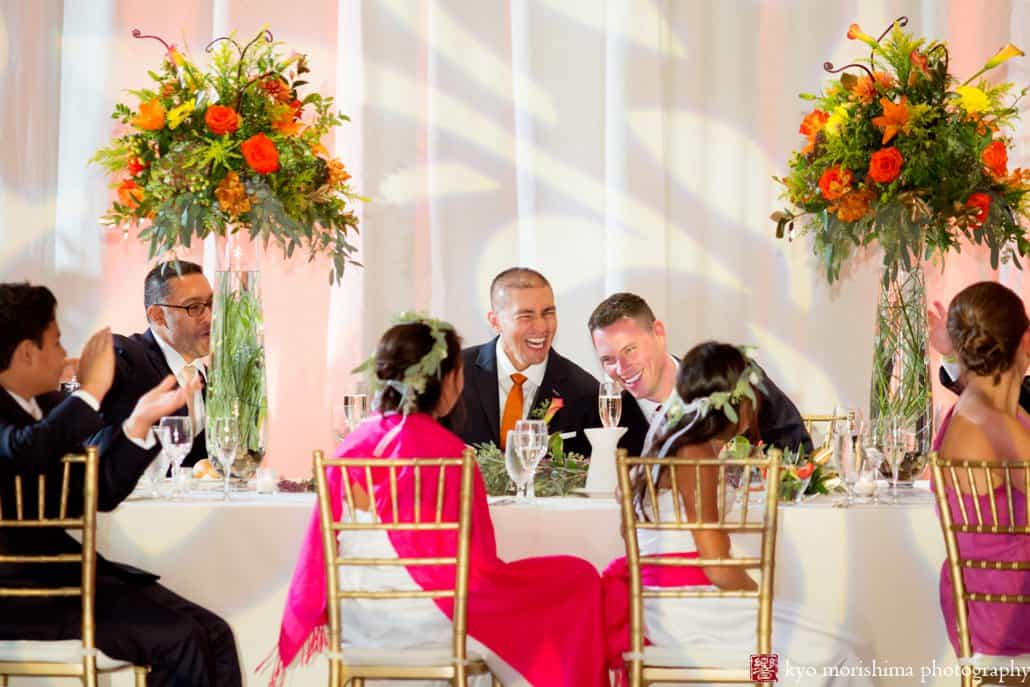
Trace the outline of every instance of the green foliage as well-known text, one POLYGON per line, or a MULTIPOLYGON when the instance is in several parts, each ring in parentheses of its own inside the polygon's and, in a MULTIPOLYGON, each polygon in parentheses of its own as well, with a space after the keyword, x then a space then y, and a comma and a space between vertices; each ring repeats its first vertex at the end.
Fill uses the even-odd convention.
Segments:
POLYGON ((829 282, 839 280, 842 267, 857 249, 876 243, 883 251, 884 285, 927 258, 954 250, 962 237, 990 248, 992 266, 1025 256, 1030 249, 1021 220, 1030 219, 1030 172, 992 169, 983 160, 986 148, 997 141, 1007 149, 1012 143, 1002 132, 1013 125, 1018 113, 1017 104, 1028 90, 1015 91, 1011 83, 992 86, 986 82, 958 85, 948 71, 947 45, 910 36, 897 23, 887 37, 875 44, 868 59, 855 60, 839 78, 833 78, 818 96, 802 94, 801 98, 815 100, 815 108, 801 125, 808 144, 789 159, 790 174, 779 180, 790 208, 772 215, 778 237, 791 236, 798 220, 803 231, 812 234, 814 248, 829 282), (873 155, 890 149, 900 154, 902 164, 896 175, 872 173, 873 155), (829 191, 819 185, 837 173, 845 174, 849 182, 829 191), (990 199, 985 214, 969 203, 971 197, 990 199), (885 113, 885 102, 894 112, 885 113))
POLYGON ((211 375, 208 388, 206 412, 208 418, 237 416, 240 429, 240 446, 242 451, 259 458, 264 454, 265 444, 263 431, 267 413, 266 377, 264 363, 263 320, 259 295, 259 272, 219 272, 217 278, 212 328, 211 375))
POLYGON ((157 71, 147 71, 156 88, 129 90, 137 104, 116 103, 112 117, 128 129, 95 153, 93 160, 109 173, 120 194, 102 219, 107 225, 141 226, 140 239, 148 244, 151 257, 172 252, 212 233, 224 236, 228 226, 248 226, 265 243, 276 243, 288 259, 298 249, 308 251, 310 261, 321 254, 330 257, 330 283, 339 282, 348 263, 356 265, 354 237, 359 227, 353 206, 366 199, 352 191, 342 164, 321 148, 322 138, 348 119, 336 111, 333 99, 313 92, 300 97, 297 89, 306 85, 307 57, 296 53, 286 55, 266 30, 242 47, 232 35, 218 41, 206 72, 177 52, 168 54, 157 71), (264 173, 249 166, 242 145, 261 133, 270 140, 278 156, 278 170, 264 173), (205 120, 209 107, 229 107, 236 113, 238 127, 226 133, 215 133, 205 120), (139 118, 142 105, 161 109, 165 120, 158 127, 139 118))
MULTIPOLYGON (((559 454, 551 453, 541 461, 536 473, 534 483, 534 494, 539 497, 570 495, 575 489, 581 489, 585 487, 589 461, 581 455, 561 452, 559 454)), ((488 494, 493 495, 514 494, 514 486, 506 471, 504 453, 492 442, 473 445, 488 494)))

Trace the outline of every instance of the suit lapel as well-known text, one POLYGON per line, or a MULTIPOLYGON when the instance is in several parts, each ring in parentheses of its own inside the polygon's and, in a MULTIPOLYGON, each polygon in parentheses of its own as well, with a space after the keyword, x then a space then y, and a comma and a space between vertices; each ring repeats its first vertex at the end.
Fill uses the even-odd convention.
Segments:
MULTIPOLYGON (((145 354, 150 364, 160 375, 158 382, 162 381, 166 376, 173 373, 167 362, 165 356, 152 331, 148 329, 142 334, 142 338, 145 344, 145 354)), ((174 416, 186 416, 189 408, 185 405, 171 414, 174 416)))
POLYGON ((544 376, 534 395, 530 408, 530 412, 544 400, 560 396, 557 389, 562 387, 568 376, 568 370, 565 359, 552 348, 549 352, 544 376))
POLYGON ((495 445, 500 445, 500 411, 499 400, 498 371, 496 355, 496 346, 497 338, 479 347, 475 363, 477 377, 475 384, 479 392, 480 408, 485 415, 492 439, 495 445))

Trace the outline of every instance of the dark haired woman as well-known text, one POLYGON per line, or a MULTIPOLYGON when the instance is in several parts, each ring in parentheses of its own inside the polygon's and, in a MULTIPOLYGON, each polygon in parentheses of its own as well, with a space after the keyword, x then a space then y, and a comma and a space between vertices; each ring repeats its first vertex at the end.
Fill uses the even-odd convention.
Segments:
MULTIPOLYGON (((498 558, 484 484, 477 467, 474 482, 470 552, 468 631, 470 653, 481 655, 504 685, 599 687, 608 683, 603 651, 600 582, 595 568, 585 561, 570 557, 535 558, 506 563, 498 558)), ((414 315, 406 315, 383 335, 370 366, 380 389, 377 412, 361 423, 338 447, 337 457, 460 457, 466 445, 436 420, 451 411, 462 389, 460 339, 449 324, 414 315)), ((450 647, 452 604, 451 600, 415 599, 390 603, 349 600, 342 605, 344 645, 359 647, 420 648, 450 647)), ((274 683, 299 652, 304 660, 325 646, 326 596, 322 544, 316 507, 294 575, 279 637, 280 668, 273 677, 274 683)), ((456 532, 437 533, 390 531, 340 534, 339 556, 377 558, 447 557, 456 555, 456 532)), ((454 566, 421 566, 378 568, 348 566, 340 570, 343 586, 362 589, 432 589, 453 584, 454 566)), ((358 519, 371 519, 369 497, 374 498, 380 518, 391 519, 392 487, 387 470, 373 470, 373 486, 367 491, 363 470, 349 472, 358 519)), ((412 471, 400 471, 395 485, 400 520, 411 521, 415 506, 415 478, 412 471)), ((459 504, 460 469, 445 469, 446 515, 455 518, 459 504)), ((340 470, 330 470, 327 479, 335 508, 343 509, 340 470)), ((426 494, 419 504, 428 522, 435 514, 435 494, 426 494)), ((422 485, 436 485, 438 476, 434 469, 421 469, 422 485)))
MULTIPOLYGON (((959 360, 965 386, 958 400, 943 420, 935 445, 942 458, 1001 462, 1030 460, 1030 420, 1019 406, 1020 389, 1030 361, 1030 324, 1022 301, 1014 292, 996 282, 980 282, 964 289, 953 300, 948 309, 947 328, 959 360)), ((1030 653, 1030 611, 1025 604, 968 602, 968 616, 973 652, 986 655, 1009 656, 1030 653)), ((1030 539, 1026 536, 959 534, 958 541, 963 558, 1030 562, 1030 539)), ((969 590, 998 594, 1030 594, 1030 574, 1026 571, 968 570, 964 574, 969 590)), ((985 481, 978 478, 976 485, 981 500, 978 506, 971 495, 964 496, 966 513, 983 512, 986 524, 1009 525, 1009 492, 999 483, 995 491, 999 523, 994 523, 985 481)), ((946 560, 941 569, 940 601, 948 635, 957 653, 959 646, 951 576, 946 560)), ((1024 483, 1023 470, 1012 471, 1012 524, 1027 526, 1026 498, 1018 486, 1024 483)), ((951 491, 952 512, 958 512, 957 494, 951 491)))
MULTIPOLYGON (((725 445, 736 436, 746 436, 754 445, 759 439, 757 418, 759 410, 744 387, 762 385, 761 371, 740 348, 726 344, 706 341, 690 350, 682 360, 677 374, 676 391, 679 400, 655 422, 644 448, 644 455, 671 456, 693 459, 710 459, 722 456, 725 445), (725 411, 724 401, 732 406, 732 411, 725 411)), ((645 599, 644 618, 647 639, 653 646, 674 648, 680 658, 688 657, 696 665, 706 665, 705 661, 742 669, 755 649, 757 601, 751 598, 701 599, 645 599)), ((792 604, 774 601, 772 645, 780 660, 802 668, 787 679, 793 684, 811 686, 845 685, 852 687, 872 684, 866 676, 855 674, 859 663, 845 641, 803 617, 792 604)), ((655 529, 638 531, 640 556, 669 555, 718 559, 734 558, 734 544, 751 545, 755 542, 732 541, 725 532, 710 529, 692 532, 655 529)), ((756 590, 756 582, 742 567, 727 567, 643 569, 645 586, 699 586, 725 590, 756 590)), ((609 666, 622 673, 621 655, 612 639, 622 636, 623 651, 629 647, 624 603, 615 602, 624 596, 620 558, 605 571, 606 620, 609 636, 609 666)), ((715 468, 700 471, 702 521, 717 521, 718 486, 715 468)), ((658 466, 653 475, 658 488, 658 508, 662 520, 673 519, 672 480, 668 466, 658 466)), ((695 471, 680 468, 675 477, 687 519, 696 520, 695 471)), ((643 475, 634 475, 632 489, 638 517, 655 520, 643 475)), ((739 518, 735 489, 728 483, 724 494, 726 519, 739 518)), ((751 508, 748 513, 760 518, 762 509, 751 508)))

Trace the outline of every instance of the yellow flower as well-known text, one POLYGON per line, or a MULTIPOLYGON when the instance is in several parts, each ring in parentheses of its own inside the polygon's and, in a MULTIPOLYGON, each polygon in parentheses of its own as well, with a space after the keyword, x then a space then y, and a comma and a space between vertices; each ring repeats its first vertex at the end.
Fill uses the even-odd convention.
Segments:
POLYGON ((191 114, 194 108, 194 102, 188 101, 169 111, 167 115, 168 128, 174 130, 191 114))
POLYGON ((1017 47, 1010 43, 1008 43, 986 63, 984 70, 992 69, 1000 65, 1010 59, 1017 56, 1023 56, 1026 54, 1017 47))
POLYGON ((967 113, 980 113, 986 111, 990 106, 990 101, 986 94, 979 88, 971 86, 959 86, 955 90, 959 97, 959 104, 967 113))
POLYGON ((825 123, 824 130, 828 135, 838 135, 840 127, 849 120, 850 114, 848 110, 845 106, 841 105, 836 108, 825 123))

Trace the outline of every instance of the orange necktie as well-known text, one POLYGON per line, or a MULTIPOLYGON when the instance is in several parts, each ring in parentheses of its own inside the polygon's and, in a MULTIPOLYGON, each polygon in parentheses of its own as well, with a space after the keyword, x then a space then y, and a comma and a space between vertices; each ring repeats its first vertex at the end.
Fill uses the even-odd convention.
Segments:
POLYGON ((500 446, 503 451, 506 444, 507 432, 514 429, 516 422, 522 419, 523 413, 523 391, 522 387, 527 377, 519 373, 513 373, 511 377, 513 385, 507 397, 502 415, 500 430, 500 446))

